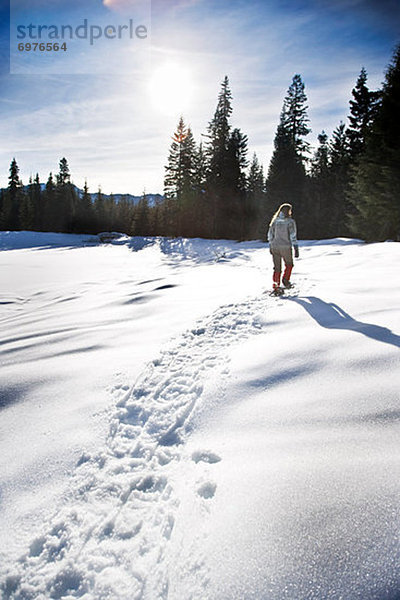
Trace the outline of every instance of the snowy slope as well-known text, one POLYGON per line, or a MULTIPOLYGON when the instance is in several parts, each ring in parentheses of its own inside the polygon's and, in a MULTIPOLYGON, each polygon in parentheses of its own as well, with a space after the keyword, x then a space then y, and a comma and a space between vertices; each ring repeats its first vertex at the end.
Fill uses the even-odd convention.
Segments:
POLYGON ((394 600, 400 592, 399 571, 399 418, 400 281, 398 276, 399 244, 365 245, 347 240, 303 243, 294 276, 299 289, 278 300, 263 293, 271 279, 270 256, 262 243, 135 239, 122 246, 69 247, 16 250, 0 251, 0 276, 6 287, 1 308, 2 334, 0 441, 2 497, 2 587, 5 598, 166 599, 361 599, 394 600), (391 286, 377 285, 378 276, 391 286))

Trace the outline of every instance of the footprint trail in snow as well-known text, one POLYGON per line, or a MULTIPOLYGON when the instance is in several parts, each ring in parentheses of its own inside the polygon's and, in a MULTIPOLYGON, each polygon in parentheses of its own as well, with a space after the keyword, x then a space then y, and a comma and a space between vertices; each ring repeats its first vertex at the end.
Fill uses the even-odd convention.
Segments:
MULTIPOLYGON (((222 307, 177 339, 149 364, 131 390, 116 385, 114 392, 118 399, 106 445, 96 456, 82 455, 72 479, 70 488, 46 533, 32 542, 28 552, 13 569, 1 577, 0 584, 4 597, 13 600, 76 598, 87 600, 117 599, 144 600, 167 599, 169 591, 169 576, 166 555, 173 531, 180 500, 174 481, 187 460, 183 442, 188 434, 188 420, 202 393, 204 383, 212 370, 226 371, 228 359, 226 351, 229 346, 261 331, 266 323, 264 317, 266 302, 265 297, 222 307)), ((209 503, 217 491, 215 482, 206 479, 192 489, 202 503, 209 503)), ((209 467, 221 461, 218 455, 200 449, 190 457, 191 464, 209 467)), ((206 585, 207 577, 199 567, 200 588, 206 585)))

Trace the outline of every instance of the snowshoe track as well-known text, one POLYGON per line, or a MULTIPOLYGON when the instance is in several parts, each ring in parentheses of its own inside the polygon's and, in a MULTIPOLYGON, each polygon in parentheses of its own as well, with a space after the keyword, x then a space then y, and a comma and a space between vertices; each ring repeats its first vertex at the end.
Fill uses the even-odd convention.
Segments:
MULTIPOLYGON (((170 597, 167 551, 180 501, 174 485, 174 476, 186 461, 209 468, 221 460, 218 455, 200 450, 188 458, 182 444, 188 434, 188 420, 202 393, 203 385, 211 370, 226 372, 227 357, 226 350, 229 346, 263 330, 265 323, 265 299, 256 298, 240 304, 222 307, 177 339, 148 365, 131 390, 119 385, 112 390, 118 401, 105 448, 95 456, 82 455, 62 504, 42 537, 33 540, 27 553, 13 570, 2 575, 0 585, 4 598, 13 600, 82 598, 86 600, 125 599, 161 600, 170 597)), ((206 507, 217 492, 216 486, 211 480, 201 481, 192 491, 206 507)), ((198 572, 199 588, 204 590, 207 583, 207 574, 200 561, 188 568, 198 572)))

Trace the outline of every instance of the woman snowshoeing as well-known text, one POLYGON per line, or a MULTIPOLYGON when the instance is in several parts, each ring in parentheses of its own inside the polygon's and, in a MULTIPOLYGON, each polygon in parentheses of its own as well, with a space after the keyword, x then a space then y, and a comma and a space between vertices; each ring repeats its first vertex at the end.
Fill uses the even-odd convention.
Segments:
POLYGON ((295 257, 299 258, 296 223, 292 217, 292 204, 285 203, 281 205, 273 217, 270 223, 268 233, 268 239, 270 246, 270 253, 272 254, 274 267, 273 278, 273 292, 276 296, 284 292, 281 287, 282 259, 285 266, 285 270, 283 274, 282 283, 285 288, 293 287, 290 281, 293 266, 293 254, 292 249, 294 249, 295 257))

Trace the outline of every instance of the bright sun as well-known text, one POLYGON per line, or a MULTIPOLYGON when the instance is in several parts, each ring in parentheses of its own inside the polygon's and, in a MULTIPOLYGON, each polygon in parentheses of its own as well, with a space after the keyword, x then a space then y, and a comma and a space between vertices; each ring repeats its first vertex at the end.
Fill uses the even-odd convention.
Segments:
POLYGON ((155 68, 149 83, 149 92, 153 106, 162 113, 171 116, 175 114, 178 115, 188 108, 194 91, 190 70, 183 66, 173 62, 167 63, 155 68))

